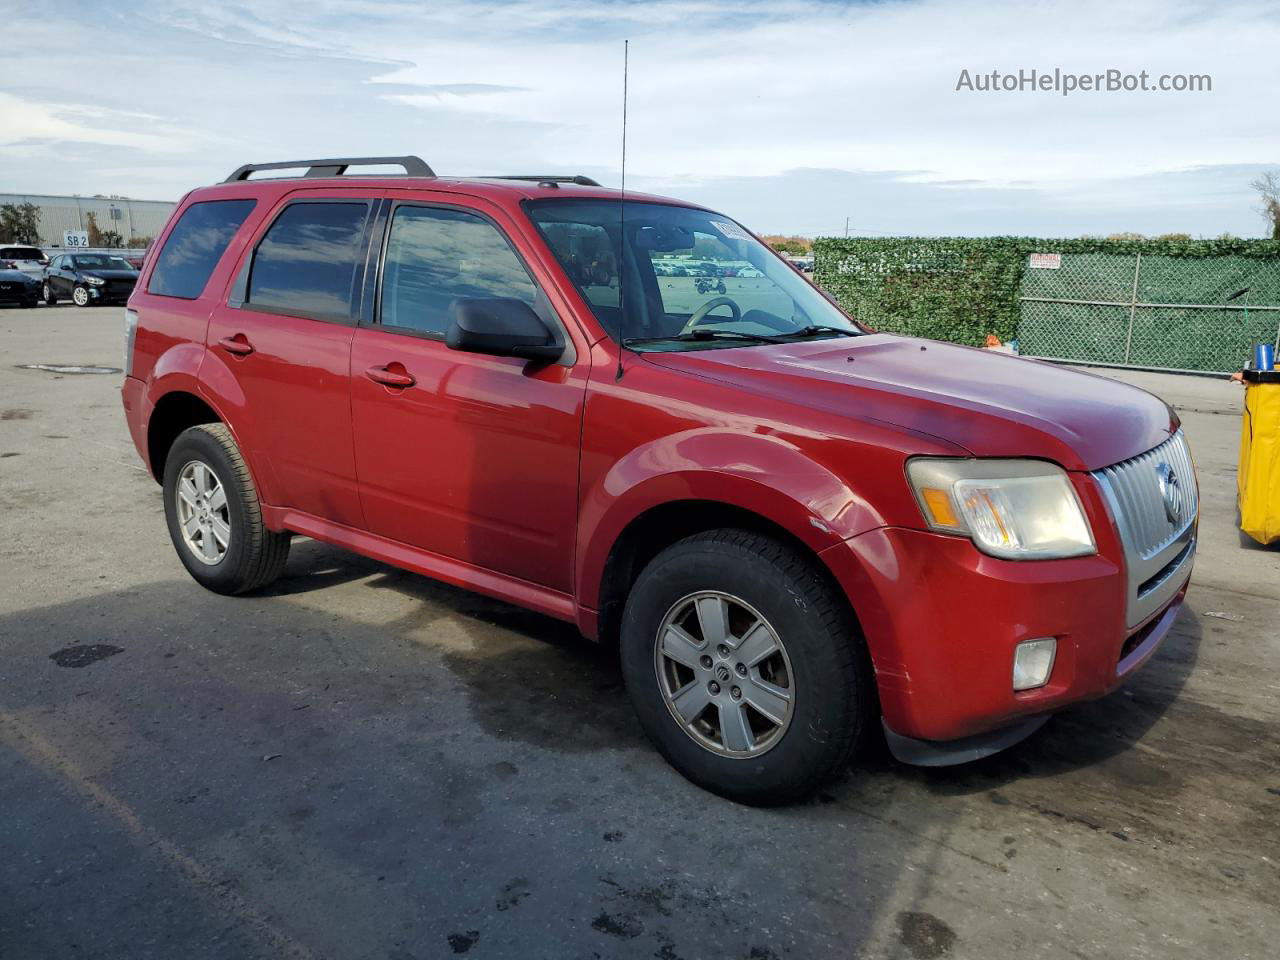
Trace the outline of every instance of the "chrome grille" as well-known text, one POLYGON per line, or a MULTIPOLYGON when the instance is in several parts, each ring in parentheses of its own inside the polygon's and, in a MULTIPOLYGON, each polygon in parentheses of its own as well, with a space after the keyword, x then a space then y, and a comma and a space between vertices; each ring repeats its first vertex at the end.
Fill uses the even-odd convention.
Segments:
POLYGON ((1131 627, 1158 609, 1181 585, 1194 555, 1195 530, 1198 512, 1198 494, 1193 462, 1182 431, 1146 453, 1094 472, 1122 537, 1125 550, 1129 587, 1128 621, 1131 627))
POLYGON ((1180 431, 1166 442, 1146 453, 1101 470, 1095 474, 1114 492, 1121 514, 1116 519, 1127 532, 1126 543, 1144 559, 1154 556, 1174 541, 1195 519, 1198 505, 1194 468, 1184 435, 1180 431), (1176 514, 1172 519, 1159 466, 1167 465, 1180 492, 1176 514))

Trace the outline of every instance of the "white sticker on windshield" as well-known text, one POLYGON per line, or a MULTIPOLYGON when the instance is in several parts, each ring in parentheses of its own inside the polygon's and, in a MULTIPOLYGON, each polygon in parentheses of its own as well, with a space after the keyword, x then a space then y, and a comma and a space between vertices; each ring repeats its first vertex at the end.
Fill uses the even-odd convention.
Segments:
POLYGON ((750 239, 750 236, 740 227, 736 224, 724 221, 710 220, 711 224, 726 238, 745 241, 750 239))

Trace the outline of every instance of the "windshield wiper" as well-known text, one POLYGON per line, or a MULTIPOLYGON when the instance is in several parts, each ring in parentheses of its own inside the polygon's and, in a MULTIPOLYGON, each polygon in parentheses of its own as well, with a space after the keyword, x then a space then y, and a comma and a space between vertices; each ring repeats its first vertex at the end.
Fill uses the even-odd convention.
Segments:
POLYGON ((814 336, 823 333, 832 333, 844 336, 860 336, 860 331, 828 325, 811 324, 785 335, 789 338, 809 336, 814 336))
POLYGON ((787 343, 787 337, 765 335, 745 332, 711 329, 696 329, 688 332, 666 336, 634 338, 630 337, 623 341, 623 346, 663 342, 694 342, 727 339, 766 343, 787 343))

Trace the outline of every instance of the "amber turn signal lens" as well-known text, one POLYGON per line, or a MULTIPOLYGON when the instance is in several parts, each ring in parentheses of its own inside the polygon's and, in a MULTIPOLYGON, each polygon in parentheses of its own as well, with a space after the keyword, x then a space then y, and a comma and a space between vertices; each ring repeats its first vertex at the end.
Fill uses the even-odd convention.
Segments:
POLYGON ((960 522, 956 516, 952 507, 950 497, 946 490, 935 488, 921 488, 920 494, 931 516, 932 523, 937 526, 944 527, 960 527, 960 522))

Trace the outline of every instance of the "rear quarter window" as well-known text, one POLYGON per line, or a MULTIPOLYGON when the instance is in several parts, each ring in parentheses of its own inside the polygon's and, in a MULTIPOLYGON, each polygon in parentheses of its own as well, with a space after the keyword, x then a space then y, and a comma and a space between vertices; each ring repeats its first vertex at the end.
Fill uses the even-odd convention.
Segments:
POLYGON ((227 200, 196 202, 186 209, 164 243, 148 283, 148 293, 186 299, 195 299, 199 297, 226 248, 256 203, 254 199, 227 200))

